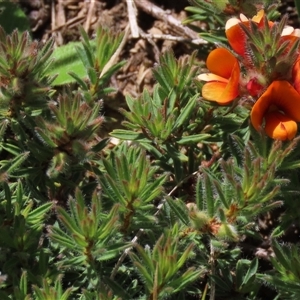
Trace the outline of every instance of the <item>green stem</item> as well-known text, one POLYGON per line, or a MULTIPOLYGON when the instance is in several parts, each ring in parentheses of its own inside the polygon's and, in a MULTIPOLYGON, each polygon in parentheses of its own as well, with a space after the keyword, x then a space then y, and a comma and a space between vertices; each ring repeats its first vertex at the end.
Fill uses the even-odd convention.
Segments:
POLYGON ((294 1, 296 9, 297 9, 298 17, 299 21, 300 19, 300 1, 299 0, 295 0, 297 1, 294 1))

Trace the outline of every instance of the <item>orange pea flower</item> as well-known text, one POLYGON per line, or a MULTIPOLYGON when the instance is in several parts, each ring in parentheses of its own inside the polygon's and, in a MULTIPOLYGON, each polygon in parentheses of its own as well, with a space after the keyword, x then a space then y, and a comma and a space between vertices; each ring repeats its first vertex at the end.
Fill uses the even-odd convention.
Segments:
POLYGON ((240 69, 238 61, 231 52, 223 48, 219 48, 212 51, 208 56, 206 63, 207 67, 211 73, 203 74, 199 75, 197 79, 202 80, 208 82, 203 86, 202 91, 202 95, 204 99, 214 101, 221 105, 226 105, 233 101, 239 94, 239 87, 240 69))
POLYGON ((300 94, 300 55, 299 55, 293 67, 292 72, 292 77, 294 85, 293 85, 297 92, 300 94))
POLYGON ((264 120, 264 128, 267 135, 273 139, 284 140, 290 140, 294 138, 297 132, 297 122, 300 122, 300 95, 288 81, 273 81, 267 89, 257 101, 254 105, 251 112, 251 123, 257 131, 262 126, 264 120))
MULTIPOLYGON (((248 38, 244 30, 241 28, 240 23, 242 23, 249 28, 250 28, 250 22, 248 18, 242 14, 241 13, 240 18, 241 19, 235 18, 230 18, 227 22, 225 26, 225 32, 229 43, 233 50, 240 55, 244 57, 246 54, 246 42, 248 38)), ((251 20, 256 23, 259 27, 263 27, 264 25, 264 10, 260 10, 251 20)), ((273 24, 273 22, 269 22, 269 23, 270 28, 273 24)))
POLYGON ((281 43, 288 41, 289 42, 287 46, 285 48, 285 52, 284 50, 283 54, 286 54, 294 44, 298 39, 299 41, 300 33, 300 29, 296 29, 291 26, 285 26, 285 27, 282 32, 280 42, 281 40, 281 43))
MULTIPOLYGON (((240 19, 236 18, 232 18, 228 20, 225 26, 225 32, 229 43, 234 51, 240 55, 244 57, 246 56, 246 42, 248 38, 246 34, 242 28, 241 29, 240 22, 246 26, 250 29, 250 22, 248 18, 241 14, 240 19)), ((281 42, 290 41, 289 48, 292 44, 294 42, 300 37, 300 29, 295 29, 291 26, 285 26, 282 32, 281 37, 281 42)), ((262 28, 266 26, 264 18, 264 10, 260 10, 251 20, 253 22, 257 24, 258 28, 262 28)), ((271 28, 275 23, 268 21, 269 28, 271 28)), ((286 48, 286 53, 288 50, 286 48)))

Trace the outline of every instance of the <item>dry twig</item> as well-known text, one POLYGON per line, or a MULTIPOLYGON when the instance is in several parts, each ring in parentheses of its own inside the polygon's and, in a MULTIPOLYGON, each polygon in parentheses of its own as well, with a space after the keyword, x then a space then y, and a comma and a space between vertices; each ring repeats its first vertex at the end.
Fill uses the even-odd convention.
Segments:
POLYGON ((94 10, 95 4, 95 0, 91 0, 89 7, 88 13, 86 21, 84 28, 86 32, 88 32, 90 28, 91 21, 94 10))
POLYGON ((136 0, 135 3, 137 7, 141 9, 145 12, 160 20, 164 21, 181 32, 185 34, 185 35, 193 40, 198 40, 202 42, 200 43, 205 43, 207 42, 199 38, 198 34, 189 28, 185 26, 177 19, 171 15, 166 13, 164 10, 152 3, 147 0, 136 0))
POLYGON ((127 5, 128 15, 131 32, 132 37, 134 38, 138 38, 139 36, 139 28, 137 22, 136 15, 137 17, 137 10, 135 4, 132 0, 126 0, 127 5))
POLYGON ((202 44, 207 44, 208 42, 200 38, 194 39, 186 38, 178 36, 174 36, 169 34, 143 34, 143 38, 158 39, 168 40, 180 42, 189 42, 197 45, 202 44))

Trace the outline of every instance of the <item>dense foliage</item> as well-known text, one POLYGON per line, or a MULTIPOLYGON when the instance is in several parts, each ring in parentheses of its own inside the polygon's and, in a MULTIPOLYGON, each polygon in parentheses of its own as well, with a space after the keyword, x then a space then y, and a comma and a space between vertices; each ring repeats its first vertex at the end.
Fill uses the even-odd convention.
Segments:
MULTIPOLYGON (((81 28, 82 42, 74 44, 76 51, 68 54, 80 71, 67 72, 63 47, 53 51, 53 41, 42 46, 31 39, 29 33, 15 31, 8 34, 0 27, 0 299, 148 299, 298 299, 300 292, 300 255, 298 238, 288 244, 282 244, 283 238, 290 229, 299 226, 300 147, 298 129, 286 138, 271 138, 267 129, 253 124, 253 102, 260 104, 269 95, 267 88, 275 82, 291 82, 297 94, 299 44, 298 37, 282 40, 284 21, 267 26, 269 20, 276 15, 276 4, 264 0, 264 21, 247 21, 238 27, 250 40, 248 46, 254 51, 250 58, 235 54, 225 43, 224 26, 230 15, 242 12, 251 18, 258 12, 253 4, 260 1, 205 1, 193 0, 187 9, 191 14, 187 22, 206 21, 209 33, 200 35, 210 41, 223 41, 223 48, 234 57, 233 62, 242 65, 243 80, 255 70, 266 76, 253 91, 253 84, 225 103, 210 98, 202 81, 205 77, 196 52, 192 55, 177 60, 171 51, 163 55, 153 73, 157 83, 151 93, 146 89, 138 99, 126 96, 127 109, 121 109, 124 119, 122 128, 113 130, 107 137, 102 129, 105 118, 101 108, 111 92, 110 79, 125 63, 113 63, 113 57, 123 37, 99 27, 94 41, 90 41, 85 31, 81 28), (262 233, 262 218, 271 214, 273 223, 266 235, 262 233), (272 35, 274 42, 264 56, 256 53, 270 41, 272 35), (277 78, 281 66, 285 68, 288 79, 277 78), (284 55, 294 58, 287 63, 284 55), (118 143, 110 143, 110 136, 118 143)), ((287 117, 284 95, 280 94, 280 112, 287 117)), ((232 73, 224 82, 230 85, 232 73)))

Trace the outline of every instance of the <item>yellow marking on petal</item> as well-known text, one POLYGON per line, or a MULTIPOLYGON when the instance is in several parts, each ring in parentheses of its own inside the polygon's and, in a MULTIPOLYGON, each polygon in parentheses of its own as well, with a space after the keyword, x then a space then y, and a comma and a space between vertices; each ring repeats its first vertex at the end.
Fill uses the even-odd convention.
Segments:
POLYGON ((263 10, 259 10, 257 14, 252 18, 252 22, 253 21, 257 23, 261 23, 259 22, 263 19, 264 15, 264 10, 262 9, 263 10))
POLYGON ((200 74, 197 78, 199 80, 210 82, 211 81, 216 81, 223 82, 227 83, 228 81, 228 79, 222 77, 212 73, 202 73, 204 74, 200 74))

